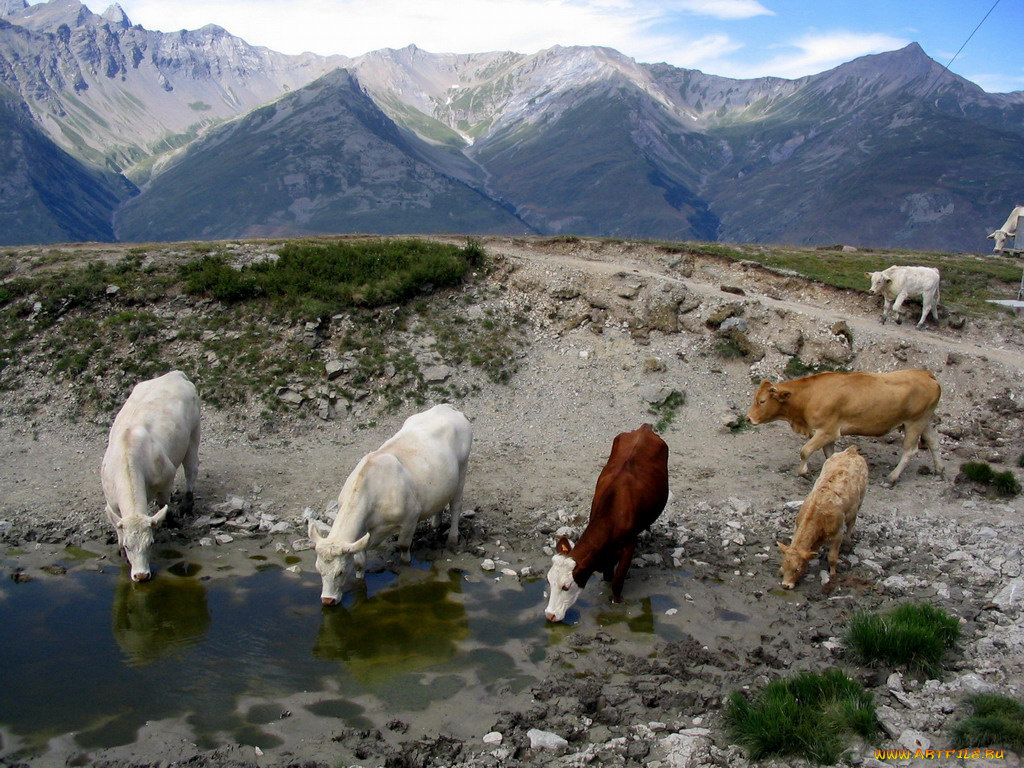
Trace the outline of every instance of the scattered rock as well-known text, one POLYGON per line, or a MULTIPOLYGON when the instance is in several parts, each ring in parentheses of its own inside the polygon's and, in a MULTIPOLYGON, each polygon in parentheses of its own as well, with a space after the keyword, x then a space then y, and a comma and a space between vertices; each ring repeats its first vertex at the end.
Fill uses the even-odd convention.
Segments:
POLYGON ((568 747, 568 741, 562 737, 550 732, 533 728, 526 733, 530 741, 530 749, 537 749, 558 750, 568 747))

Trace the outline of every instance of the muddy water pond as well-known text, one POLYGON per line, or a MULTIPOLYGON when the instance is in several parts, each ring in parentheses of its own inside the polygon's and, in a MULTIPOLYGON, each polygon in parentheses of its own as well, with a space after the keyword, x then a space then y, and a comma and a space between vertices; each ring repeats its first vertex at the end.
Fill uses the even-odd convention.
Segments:
POLYGON ((637 571, 627 584, 627 600, 616 607, 607 603, 607 585, 591 584, 563 624, 550 625, 542 617, 546 582, 541 576, 524 580, 480 571, 476 563, 442 560, 368 574, 365 589, 347 595, 342 605, 328 609, 319 605, 319 578, 309 562, 297 573, 286 571, 284 559, 260 556, 245 575, 207 573, 217 566, 192 562, 179 552, 163 551, 154 580, 132 584, 125 569, 114 563, 83 565, 90 553, 77 551, 58 559, 67 573, 0 582, 0 645, 4 657, 0 706, 0 757, 32 757, 56 737, 71 738, 83 752, 132 743, 147 722, 177 718, 202 749, 233 742, 270 750, 282 744, 281 723, 296 714, 330 719, 324 727, 382 728, 399 720, 411 725, 411 733, 443 730, 461 738, 477 739, 491 728, 496 714, 545 678, 548 655, 575 632, 600 632, 640 653, 688 634, 704 644, 752 645, 765 627, 750 617, 751 606, 712 583, 695 580, 682 571, 637 571))

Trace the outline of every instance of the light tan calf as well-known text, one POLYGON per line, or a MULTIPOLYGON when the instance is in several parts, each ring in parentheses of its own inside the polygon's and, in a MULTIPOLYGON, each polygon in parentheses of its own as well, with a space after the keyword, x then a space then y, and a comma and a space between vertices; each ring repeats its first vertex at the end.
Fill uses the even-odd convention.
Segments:
POLYGON ((904 430, 903 450, 900 461, 887 478, 887 484, 893 484, 916 453, 922 439, 931 453, 936 474, 943 475, 943 469, 937 452, 938 440, 930 424, 941 395, 941 387, 931 372, 922 368, 884 373, 828 372, 774 384, 766 380, 761 382, 746 418, 752 426, 777 420, 786 420, 794 432, 809 438, 800 451, 799 475, 807 474, 807 459, 820 448, 827 458, 832 455, 834 442, 844 435, 883 436, 900 425, 904 430))
POLYGON ((804 575, 808 562, 814 558, 825 543, 829 544, 830 579, 836 577, 838 556, 841 543, 852 531, 866 488, 868 476, 867 463, 854 445, 827 459, 811 491, 803 503, 797 516, 795 532, 790 546, 777 542, 782 554, 780 573, 783 588, 791 590, 804 575))

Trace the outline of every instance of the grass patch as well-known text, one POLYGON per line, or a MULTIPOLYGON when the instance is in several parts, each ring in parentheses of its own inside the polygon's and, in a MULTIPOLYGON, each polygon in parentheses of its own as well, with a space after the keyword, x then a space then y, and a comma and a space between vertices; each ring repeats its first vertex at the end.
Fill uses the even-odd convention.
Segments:
POLYGON ((911 264, 939 268, 942 277, 941 304, 952 306, 964 314, 992 316, 1005 313, 1005 309, 988 303, 988 299, 1002 299, 1015 297, 1020 280, 1020 262, 1013 257, 914 251, 879 251, 864 249, 854 252, 820 249, 746 247, 707 243, 667 243, 657 240, 656 245, 663 250, 694 255, 715 257, 735 262, 744 261, 759 264, 777 273, 795 275, 843 289, 867 293, 870 285, 864 273, 882 270, 890 266, 911 264))
POLYGON ((833 669, 820 674, 805 672, 793 677, 772 682, 751 700, 738 691, 731 694, 724 713, 731 738, 746 749, 751 761, 775 756, 784 757, 801 757, 818 764, 833 764, 840 760, 853 734, 869 739, 878 728, 872 695, 859 683, 850 679, 840 671, 833 669))
POLYGON ((883 615, 860 613, 853 617, 845 641, 852 656, 863 663, 880 663, 934 676, 941 670, 941 661, 946 651, 954 646, 959 637, 960 628, 958 619, 933 606, 921 603, 906 603, 883 615))
POLYGON ((954 747, 960 749, 995 746, 1007 748, 1019 754, 1024 754, 1024 704, 1008 697, 996 694, 976 694, 967 698, 966 702, 972 711, 971 715, 954 727, 952 735, 952 743, 954 747))
POLYGON ((662 401, 651 404, 648 410, 648 413, 658 418, 654 425, 655 431, 662 432, 674 421, 678 409, 684 405, 686 401, 686 394, 673 389, 662 401))
POLYGON ((738 434, 742 432, 748 431, 753 429, 753 427, 746 418, 745 416, 740 416, 736 425, 729 428, 731 434, 738 434))
POLYGON ((812 365, 804 361, 798 356, 793 356, 788 360, 783 372, 786 379, 795 379, 826 372, 845 372, 849 370, 846 366, 824 362, 816 365, 812 365))
POLYGON ((965 462, 960 469, 960 473, 968 480, 991 488, 992 491, 1001 496, 1012 497, 1018 495, 1021 491, 1021 484, 1011 470, 996 472, 987 462, 965 462))
POLYGON ((419 293, 427 293, 436 288, 459 284, 471 267, 482 262, 482 248, 471 243, 464 248, 414 239, 353 242, 316 243, 288 243, 279 250, 278 260, 268 260, 238 269, 230 265, 223 255, 209 254, 180 268, 185 288, 189 294, 208 296, 228 304, 264 299, 308 317, 328 315, 355 307, 369 308, 404 302, 419 293))
MULTIPOLYGON (((471 317, 464 307, 477 303, 481 288, 461 288, 469 273, 485 265, 485 253, 478 240, 467 239, 463 247, 406 239, 369 239, 338 242, 306 239, 275 244, 283 256, 236 269, 228 260, 249 254, 266 257, 267 243, 254 247, 201 243, 131 248, 126 255, 103 255, 84 265, 69 264, 63 253, 42 253, 34 258, 29 271, 0 285, 0 391, 18 390, 28 374, 44 373, 68 389, 68 414, 77 417, 116 412, 135 383, 179 367, 196 383, 204 403, 221 409, 251 404, 270 418, 287 406, 299 419, 323 407, 351 407, 357 402, 370 413, 443 398, 454 401, 479 387, 475 375, 462 368, 438 391, 424 378, 416 334, 433 335, 436 362, 476 368, 494 382, 508 382, 517 368, 525 338, 519 326, 525 319, 500 307, 486 309, 483 317, 471 317), (328 382, 324 363, 342 356, 351 361, 351 374, 328 382), (281 386, 295 387, 306 397, 300 408, 286 405, 276 394, 281 386)), ((21 412, 31 413, 39 404, 25 399, 21 412)))

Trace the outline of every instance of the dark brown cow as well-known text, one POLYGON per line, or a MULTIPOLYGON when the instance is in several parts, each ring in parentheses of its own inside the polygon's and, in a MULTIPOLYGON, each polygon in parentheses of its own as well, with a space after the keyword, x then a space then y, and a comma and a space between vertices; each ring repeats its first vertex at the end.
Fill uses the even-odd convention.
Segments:
POLYGON ((611 454, 597 481, 588 524, 575 547, 565 536, 559 540, 548 577, 550 594, 545 616, 550 622, 562 621, 568 609, 578 598, 592 573, 599 570, 606 581, 611 581, 613 602, 620 601, 624 581, 635 550, 638 535, 649 527, 663 511, 669 497, 667 464, 668 447, 648 423, 636 430, 618 435, 614 440, 611 454))
POLYGON ((883 436, 901 424, 905 432, 901 460, 887 478, 888 484, 893 484, 916 452, 922 439, 931 453, 936 473, 942 475, 943 469, 937 453, 938 441, 930 423, 941 395, 941 388, 933 373, 923 368, 874 374, 859 372, 827 372, 775 384, 765 380, 761 382, 747 416, 748 423, 755 425, 781 419, 789 423, 793 431, 810 439, 801 448, 799 474, 807 474, 807 460, 813 452, 821 448, 827 458, 832 455, 834 442, 843 435, 883 436))

